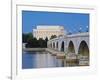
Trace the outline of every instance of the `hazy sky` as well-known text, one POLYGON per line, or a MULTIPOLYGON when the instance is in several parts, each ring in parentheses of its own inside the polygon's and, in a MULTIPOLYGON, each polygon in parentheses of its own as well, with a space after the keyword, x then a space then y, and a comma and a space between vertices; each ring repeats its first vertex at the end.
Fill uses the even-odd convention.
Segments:
POLYGON ((22 11, 22 21, 23 33, 32 32, 33 27, 34 28, 36 28, 37 25, 59 25, 64 26, 65 30, 69 32, 74 33, 78 32, 81 26, 83 32, 86 32, 87 29, 86 26, 89 26, 89 14, 77 13, 69 13, 55 12, 51 12, 37 11, 22 11))

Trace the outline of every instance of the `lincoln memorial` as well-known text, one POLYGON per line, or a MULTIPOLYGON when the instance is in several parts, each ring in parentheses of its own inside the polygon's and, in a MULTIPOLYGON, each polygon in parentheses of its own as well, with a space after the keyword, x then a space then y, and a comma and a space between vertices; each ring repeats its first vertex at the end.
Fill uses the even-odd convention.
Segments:
POLYGON ((52 35, 56 35, 58 38, 58 36, 62 36, 65 35, 64 27, 63 26, 55 25, 39 25, 35 28, 37 29, 33 29, 33 36, 37 38, 37 39, 41 38, 45 39, 47 37, 49 39, 50 39, 52 35))

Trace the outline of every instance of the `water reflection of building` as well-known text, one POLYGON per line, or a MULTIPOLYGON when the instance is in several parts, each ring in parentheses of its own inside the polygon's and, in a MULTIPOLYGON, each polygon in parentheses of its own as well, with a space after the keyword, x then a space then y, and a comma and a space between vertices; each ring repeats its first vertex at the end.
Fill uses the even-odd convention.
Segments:
POLYGON ((41 38, 45 39, 47 37, 49 39, 50 39, 52 35, 61 36, 59 35, 64 35, 65 34, 64 27, 63 26, 53 25, 39 25, 39 27, 38 25, 36 29, 33 29, 33 36, 37 38, 37 39, 41 38))

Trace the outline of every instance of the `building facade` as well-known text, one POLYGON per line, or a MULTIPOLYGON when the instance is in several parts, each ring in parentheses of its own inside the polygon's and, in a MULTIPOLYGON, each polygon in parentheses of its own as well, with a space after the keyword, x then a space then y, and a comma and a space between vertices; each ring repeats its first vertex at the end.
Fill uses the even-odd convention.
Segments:
POLYGON ((63 35, 61 36, 65 35, 64 27, 63 26, 59 26, 55 25, 57 26, 53 25, 40 25, 35 28, 37 29, 33 29, 33 37, 36 37, 37 39, 41 38, 45 39, 47 37, 49 39, 50 39, 52 35, 56 35, 57 37, 63 35))

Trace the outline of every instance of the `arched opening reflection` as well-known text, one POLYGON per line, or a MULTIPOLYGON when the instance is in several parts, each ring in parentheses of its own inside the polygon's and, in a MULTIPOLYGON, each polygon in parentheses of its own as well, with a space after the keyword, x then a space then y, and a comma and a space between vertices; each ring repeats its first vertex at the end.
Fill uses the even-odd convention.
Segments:
POLYGON ((50 48, 52 48, 52 43, 50 43, 50 48))
POLYGON ((56 48, 58 49, 58 41, 56 44, 56 48))
POLYGON ((89 57, 89 49, 87 43, 84 41, 83 40, 80 44, 78 52, 80 55, 87 56, 89 57))
POLYGON ((53 48, 55 48, 55 43, 53 41, 53 48))
POLYGON ((61 44, 61 51, 64 51, 64 40, 61 44))
POLYGON ((72 41, 70 41, 69 44, 68 49, 68 53, 75 53, 74 45, 72 41))

